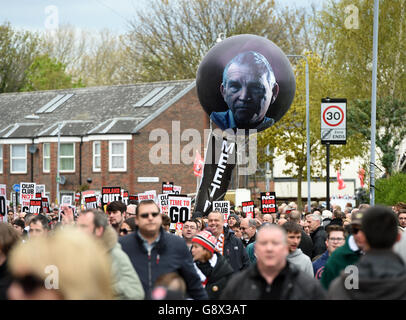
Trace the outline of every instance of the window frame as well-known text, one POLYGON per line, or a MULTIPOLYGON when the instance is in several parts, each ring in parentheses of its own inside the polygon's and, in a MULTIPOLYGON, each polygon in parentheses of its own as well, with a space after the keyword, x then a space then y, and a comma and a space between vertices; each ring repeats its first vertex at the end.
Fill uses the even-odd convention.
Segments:
POLYGON ((101 172, 101 141, 93 141, 93 163, 92 168, 93 166, 93 172, 101 172), (96 168, 95 165, 96 161, 95 160, 96 157, 99 157, 100 159, 100 168, 96 168), (97 155, 96 156, 95 149, 95 145, 98 144, 99 144, 100 148, 99 147, 100 153, 97 155))
POLYGON ((109 172, 126 172, 127 170, 127 141, 117 140, 110 140, 109 143, 109 172), (112 156, 113 158, 112 149, 112 144, 115 143, 122 143, 124 146, 124 150, 122 155, 124 158, 123 164, 124 162, 124 167, 122 168, 112 168, 112 156))
POLYGON ((43 143, 43 148, 42 152, 43 156, 43 172, 46 173, 50 173, 51 161, 51 155, 50 148, 51 146, 49 142, 45 143, 43 143), (46 158, 45 155, 45 146, 48 145, 49 145, 49 154, 46 158), (49 170, 45 170, 45 160, 49 160, 49 170))
POLYGON ((10 144, 10 174, 27 174, 28 170, 27 165, 27 144, 10 144), (15 158, 13 158, 13 150, 12 150, 14 146, 24 146, 25 152, 25 157, 23 158, 19 157, 15 158), (13 171, 13 160, 20 160, 23 159, 25 160, 25 171, 13 171))
POLYGON ((61 159, 64 158, 71 159, 72 157, 72 156, 61 156, 60 152, 59 155, 59 160, 58 158, 59 164, 59 172, 62 173, 74 173, 76 168, 75 157, 76 159, 76 149, 75 151, 76 146, 75 142, 62 142, 59 144, 63 145, 62 144, 66 145, 67 144, 73 144, 73 165, 73 170, 63 170, 61 167, 61 159))

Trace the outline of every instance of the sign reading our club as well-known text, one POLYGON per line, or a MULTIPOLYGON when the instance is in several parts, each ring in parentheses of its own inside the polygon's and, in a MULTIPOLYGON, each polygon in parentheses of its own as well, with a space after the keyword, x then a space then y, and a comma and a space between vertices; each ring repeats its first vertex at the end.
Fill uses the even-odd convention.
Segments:
POLYGON ((225 221, 227 221, 230 213, 230 201, 213 201, 213 211, 217 211, 223 214, 224 220, 225 221))
POLYGON ((97 200, 98 200, 96 196, 94 195, 90 196, 88 196, 84 198, 85 202, 85 205, 86 209, 97 209, 97 200))
POLYGON ((191 198, 182 196, 176 196, 170 195, 168 196, 169 208, 169 216, 171 220, 171 228, 174 229, 176 224, 176 223, 180 222, 183 223, 190 219, 191 205, 191 198))
POLYGON ((3 217, 7 212, 7 207, 6 190, 6 185, 2 184, 0 186, 0 213, 3 217))
POLYGON ((173 191, 174 183, 172 182, 162 182, 162 194, 170 194, 174 193, 173 191))
POLYGON ((169 207, 168 194, 159 194, 158 197, 158 205, 160 209, 161 213, 168 215, 169 207))
POLYGON ((275 192, 263 192, 265 193, 261 193, 261 210, 262 214, 266 214, 275 213, 277 212, 276 203, 276 197, 275 192))
POLYGON ((347 99, 331 99, 327 98, 321 100, 321 140, 322 144, 346 144, 346 111, 347 99))
POLYGON ((244 201, 246 202, 242 202, 242 209, 245 214, 247 218, 249 218, 253 219, 254 217, 254 201, 244 201))
POLYGON ((30 200, 35 198, 36 184, 37 183, 25 182, 21 182, 20 187, 20 197, 21 211, 24 212, 29 212, 30 204, 30 200))
POLYGON ((29 212, 34 214, 38 214, 42 213, 42 199, 30 199, 30 201, 29 212))
POLYGON ((102 206, 114 201, 118 201, 121 200, 121 187, 102 187, 102 206))

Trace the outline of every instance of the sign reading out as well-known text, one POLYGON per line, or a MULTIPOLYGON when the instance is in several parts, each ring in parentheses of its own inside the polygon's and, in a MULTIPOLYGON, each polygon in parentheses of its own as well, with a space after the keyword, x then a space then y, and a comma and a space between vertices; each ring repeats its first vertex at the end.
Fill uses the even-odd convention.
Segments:
POLYGON ((122 195, 121 193, 122 201, 123 203, 127 205, 129 204, 129 192, 127 190, 123 190, 122 188, 122 195))
POLYGON ((96 196, 94 195, 92 196, 88 196, 84 198, 85 202, 85 205, 86 209, 97 209, 97 202, 98 200, 96 196))
POLYGON ((175 225, 179 222, 183 223, 190 219, 191 207, 191 198, 182 196, 176 196, 170 195, 168 196, 169 206, 169 216, 171 220, 171 229, 175 229, 175 225))
POLYGON ((41 197, 42 207, 42 211, 45 213, 50 213, 49 202, 48 197, 41 197))
POLYGON ((37 215, 41 213, 42 211, 42 199, 31 199, 30 201, 29 212, 37 215))
POLYGON ((246 202, 242 202, 242 209, 248 219, 249 218, 254 219, 254 201, 244 201, 246 202))
POLYGON ((121 200, 121 187, 102 187, 102 207, 103 207, 109 203, 114 201, 118 201, 121 200))
POLYGON ((278 213, 277 212, 276 201, 276 197, 275 192, 263 192, 265 193, 261 193, 261 210, 262 214, 278 213))

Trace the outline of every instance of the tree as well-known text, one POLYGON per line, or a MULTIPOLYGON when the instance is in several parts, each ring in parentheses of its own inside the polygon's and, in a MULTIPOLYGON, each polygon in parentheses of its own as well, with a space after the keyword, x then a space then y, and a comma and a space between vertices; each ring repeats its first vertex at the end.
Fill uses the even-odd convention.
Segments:
MULTIPOLYGON (((258 163, 264 163, 267 161, 272 162, 275 157, 285 156, 286 167, 283 171, 283 173, 298 179, 297 203, 300 209, 302 206, 301 196, 302 198, 301 182, 307 179, 306 125, 305 116, 306 107, 305 78, 305 61, 301 60, 296 66, 295 70, 296 82, 296 93, 292 106, 284 117, 273 126, 258 134, 258 163), (264 150, 268 144, 273 152, 268 158, 264 150)), ((310 139, 311 169, 311 177, 323 177, 323 171, 326 167, 326 148, 321 144, 320 133, 320 107, 321 99, 328 96, 332 97, 336 96, 335 89, 335 81, 326 68, 321 65, 320 57, 314 54, 307 54, 309 66, 310 139)), ((330 150, 332 165, 337 169, 344 163, 348 163, 349 159, 362 155, 365 151, 367 147, 366 143, 361 143, 365 140, 360 133, 352 132, 347 138, 347 144, 338 146, 331 145, 330 150)))
POLYGON ((397 173, 387 179, 378 179, 375 186, 376 190, 376 196, 375 203, 385 205, 394 205, 399 202, 404 202, 406 198, 406 187, 405 189, 406 181, 406 173, 397 173))
MULTIPOLYGON (((318 13, 314 23, 318 26, 317 38, 328 45, 325 62, 331 69, 337 81, 337 91, 342 97, 346 97, 350 101, 357 99, 371 99, 373 18, 373 1, 367 0, 330 0, 318 13)), ((380 0, 379 13, 377 96, 383 98, 388 96, 400 100, 405 100, 406 94, 406 0, 380 0)))
POLYGON ((130 31, 126 37, 127 50, 133 66, 128 70, 133 81, 153 81, 195 78, 198 66, 204 56, 210 48, 214 46, 220 33, 226 33, 227 37, 239 34, 250 33, 266 37, 274 42, 286 53, 301 53, 304 47, 303 26, 305 21, 303 11, 284 8, 277 8, 274 0, 187 0, 161 1, 157 0, 150 3, 150 10, 137 12, 137 17, 131 22, 130 31))
MULTIPOLYGON (((395 162, 397 148, 406 137, 406 128, 404 124, 404 120, 406 116, 406 102, 397 100, 387 96, 386 98, 378 100, 377 104, 376 129, 376 145, 380 150, 382 154, 380 160, 387 176, 392 174, 395 162)), ((369 141, 371 140, 371 121, 370 117, 371 105, 370 101, 366 100, 355 100, 348 112, 348 116, 351 120, 349 123, 349 128, 352 132, 356 131, 360 133, 369 141)))
POLYGON ((84 86, 80 80, 77 82, 72 82, 72 77, 65 72, 65 65, 51 58, 47 55, 40 55, 34 59, 34 61, 28 69, 26 73, 26 82, 25 86, 20 91, 26 91, 47 90, 80 87, 84 86))
POLYGON ((26 79, 26 71, 39 53, 39 39, 36 34, 26 31, 22 32, 13 30, 9 23, 6 23, 0 26, 0 93, 9 92, 15 92, 20 90, 24 86, 26 79))

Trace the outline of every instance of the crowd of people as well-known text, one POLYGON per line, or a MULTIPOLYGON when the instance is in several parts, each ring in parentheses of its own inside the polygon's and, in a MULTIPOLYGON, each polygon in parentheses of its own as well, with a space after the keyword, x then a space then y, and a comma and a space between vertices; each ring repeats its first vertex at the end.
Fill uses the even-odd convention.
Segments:
POLYGON ((274 299, 278 300, 371 299, 406 299, 406 236, 402 237, 406 224, 406 203, 399 203, 393 207, 361 205, 354 209, 349 202, 345 208, 335 205, 329 211, 316 203, 299 211, 295 202, 280 204, 276 213, 262 214, 259 208, 255 208, 253 217, 247 217, 240 207, 233 207, 226 221, 222 212, 212 211, 207 216, 195 211, 181 231, 171 230, 171 220, 152 199, 126 205, 120 201, 110 202, 105 209, 81 209, 65 205, 53 208, 49 214, 33 214, 9 210, 6 222, 0 222, 0 299, 34 300, 41 299, 82 299, 157 300, 172 299, 217 300, 221 299, 240 300, 274 299))

